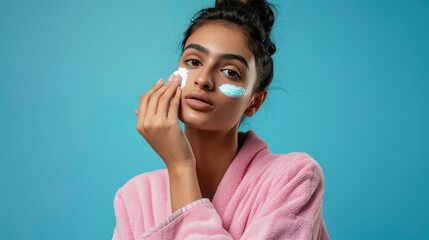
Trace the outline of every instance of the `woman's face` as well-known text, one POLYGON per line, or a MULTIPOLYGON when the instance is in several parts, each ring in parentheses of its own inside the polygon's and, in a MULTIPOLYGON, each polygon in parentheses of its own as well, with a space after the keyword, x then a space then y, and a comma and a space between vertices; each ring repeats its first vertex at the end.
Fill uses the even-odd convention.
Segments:
POLYGON ((179 119, 186 124, 200 129, 211 130, 228 130, 239 124, 244 112, 248 108, 254 97, 253 90, 256 83, 257 74, 256 69, 255 59, 253 54, 248 47, 246 38, 238 26, 231 24, 227 24, 220 22, 209 22, 198 28, 187 40, 178 67, 183 67, 188 69, 188 78, 186 82, 186 86, 182 89, 181 102, 179 112, 179 119), (243 88, 245 92, 241 97, 231 97, 224 94, 220 89, 223 84, 228 84, 243 88), (208 98, 210 104, 206 105, 190 96, 191 93, 198 93, 208 98))

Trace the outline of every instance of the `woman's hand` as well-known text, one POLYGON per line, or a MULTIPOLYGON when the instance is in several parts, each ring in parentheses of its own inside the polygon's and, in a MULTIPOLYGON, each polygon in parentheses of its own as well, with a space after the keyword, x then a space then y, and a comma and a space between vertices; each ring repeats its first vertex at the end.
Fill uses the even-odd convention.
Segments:
POLYGON ((164 85, 162 78, 148 91, 140 98, 139 107, 135 112, 138 116, 136 127, 138 131, 155 151, 163 160, 170 171, 172 169, 176 170, 189 167, 194 168, 196 163, 190 144, 180 126, 178 119, 178 112, 180 101, 181 91, 180 87, 181 79, 180 75, 174 75, 172 74, 164 85), (171 97, 173 100, 170 106, 171 97))
POLYGON ((173 212, 194 201, 202 198, 196 171, 196 160, 189 142, 181 128, 178 121, 178 112, 180 101, 181 91, 180 87, 181 79, 180 75, 175 75, 171 74, 167 83, 163 84, 162 79, 140 98, 139 108, 135 112, 138 116, 136 127, 138 131, 155 151, 164 161, 168 169, 170 185, 171 207, 173 212), (173 100, 170 106, 171 97, 173 100))

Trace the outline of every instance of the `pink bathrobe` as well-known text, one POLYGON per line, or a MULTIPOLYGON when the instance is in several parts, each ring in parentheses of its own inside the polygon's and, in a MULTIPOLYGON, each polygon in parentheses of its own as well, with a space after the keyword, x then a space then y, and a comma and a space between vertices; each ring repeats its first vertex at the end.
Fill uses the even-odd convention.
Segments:
POLYGON ((329 238, 322 216, 322 208, 324 189, 324 176, 321 166, 311 157, 307 153, 295 152, 284 154, 271 154, 266 143, 259 138, 252 130, 245 133, 239 133, 239 137, 246 137, 245 141, 223 177, 212 200, 205 198, 194 201, 172 213, 170 200, 169 179, 167 169, 158 170, 141 174, 131 179, 117 191, 114 200, 114 207, 116 218, 116 225, 113 235, 113 240, 149 239, 153 240, 192 239, 198 240, 217 239, 250 239, 254 240, 265 239, 298 239, 325 240, 329 238))

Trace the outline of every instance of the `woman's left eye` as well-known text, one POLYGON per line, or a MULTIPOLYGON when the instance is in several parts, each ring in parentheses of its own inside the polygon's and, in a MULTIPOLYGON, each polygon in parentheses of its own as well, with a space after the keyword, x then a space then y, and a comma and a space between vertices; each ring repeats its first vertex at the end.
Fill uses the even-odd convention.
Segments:
POLYGON ((221 71, 223 72, 229 76, 235 78, 241 78, 241 77, 236 71, 228 69, 221 71))

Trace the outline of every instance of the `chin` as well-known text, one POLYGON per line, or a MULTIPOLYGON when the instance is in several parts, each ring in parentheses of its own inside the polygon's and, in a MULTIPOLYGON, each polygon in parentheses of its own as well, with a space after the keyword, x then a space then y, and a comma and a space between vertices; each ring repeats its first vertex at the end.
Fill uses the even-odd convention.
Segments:
POLYGON ((185 124, 187 126, 197 129, 211 131, 225 131, 229 130, 235 126, 220 125, 219 123, 223 121, 214 121, 213 119, 209 119, 198 116, 194 114, 186 115, 187 114, 181 115, 183 114, 179 113, 179 120, 185 124))
POLYGON ((186 106, 182 108, 182 103, 179 107, 178 117, 180 121, 184 123, 184 124, 193 128, 204 130, 217 131, 226 131, 231 129, 235 127, 238 123, 231 122, 231 119, 215 119, 215 113, 211 112, 201 112, 193 109, 186 106))
POLYGON ((185 125, 190 126, 193 128, 195 128, 203 130, 217 130, 206 121, 200 117, 193 114, 193 116, 190 116, 185 114, 179 113, 179 120, 185 124, 185 125))

